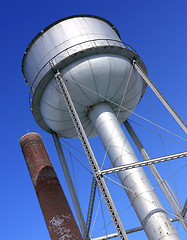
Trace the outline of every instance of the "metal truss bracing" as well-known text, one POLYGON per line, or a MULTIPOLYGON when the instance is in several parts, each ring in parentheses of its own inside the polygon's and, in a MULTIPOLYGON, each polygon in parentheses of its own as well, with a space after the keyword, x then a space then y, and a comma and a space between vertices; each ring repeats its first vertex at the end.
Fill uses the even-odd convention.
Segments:
POLYGON ((93 177, 91 189, 90 196, 88 211, 86 223, 86 231, 87 229, 86 235, 87 239, 89 239, 89 235, 91 223, 93 210, 95 198, 97 183, 97 182, 94 177, 93 177))
MULTIPOLYGON (((187 230, 187 226, 183 215, 182 214, 180 209, 172 195, 172 191, 168 189, 167 185, 165 183, 154 165, 152 164, 150 165, 148 165, 148 166, 150 170, 160 187, 165 196, 172 208, 175 213, 179 218, 180 222, 185 230, 186 232, 187 230)), ((126 128, 129 134, 134 142, 140 153, 144 159, 145 160, 149 160, 150 158, 144 147, 137 136, 133 129, 127 120, 123 123, 126 128)))
POLYGON ((182 153, 178 153, 161 157, 156 158, 134 163, 112 168, 103 170, 101 171, 101 175, 104 175, 116 172, 127 170, 134 168, 136 168, 144 166, 149 165, 166 161, 173 160, 179 158, 185 157, 187 156, 187 152, 180 152, 182 153))
POLYGON ((135 68, 144 80, 149 86, 155 94, 166 108, 177 122, 187 135, 187 126, 176 112, 164 97, 153 83, 148 77, 142 70, 139 66, 137 62, 134 60, 133 59, 132 63, 135 68))
POLYGON ((182 210, 182 216, 185 218, 187 210, 187 198, 184 205, 184 206, 182 210))
MULTIPOLYGON (((104 240, 111 239, 117 237, 117 233, 112 233, 114 234, 108 234, 107 236, 103 236, 91 239, 92 240, 104 240)), ((127 230, 126 231, 127 235, 128 234, 140 231, 144 230, 143 229, 143 227, 141 226, 139 227, 134 228, 127 230)), ((169 220, 172 222, 180 221, 178 219, 178 218, 173 218, 169 220)))
POLYGON ((55 75, 55 79, 58 85, 63 96, 68 109, 70 115, 74 124, 75 128, 80 139, 86 154, 91 167, 98 186, 99 187, 104 200, 111 217, 115 227, 118 234, 119 239, 123 240, 127 240, 128 239, 125 231, 112 199, 110 193, 104 180, 101 175, 101 171, 97 162, 94 155, 86 135, 78 115, 73 103, 71 99, 71 97, 65 84, 61 73, 57 72, 55 75))

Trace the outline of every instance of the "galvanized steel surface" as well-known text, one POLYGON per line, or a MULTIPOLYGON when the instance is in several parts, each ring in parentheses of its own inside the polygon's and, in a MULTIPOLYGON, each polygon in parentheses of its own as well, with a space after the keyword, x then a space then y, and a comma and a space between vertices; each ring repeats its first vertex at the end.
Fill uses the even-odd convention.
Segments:
MULTIPOLYGON (((36 39, 32 41, 26 51, 23 59, 22 68, 25 78, 30 87, 32 85, 33 81, 36 77, 41 69, 53 58, 56 64, 57 64, 65 58, 70 55, 88 48, 88 46, 93 47, 104 44, 106 38, 107 39, 121 41, 116 31, 107 22, 95 17, 82 16, 78 17, 68 18, 63 21, 61 21, 54 25, 54 24, 45 31, 42 31, 36 39), (91 40, 97 40, 101 39, 103 41, 94 42, 89 41, 91 40), (59 53, 63 53, 63 57, 61 54, 59 57, 59 53)), ((44 76, 49 69, 45 70, 38 77, 39 80, 44 76)), ((33 87, 35 88, 38 83, 36 79, 33 87)), ((115 45, 121 46, 120 42, 115 45)))
MULTIPOLYGON (((59 95, 55 83, 54 72, 59 69, 67 81, 67 86, 78 111, 82 122, 88 136, 95 136, 95 132, 91 123, 88 119, 86 114, 89 107, 99 102, 110 101, 120 104, 121 99, 126 86, 130 71, 131 65, 130 60, 136 57, 140 65, 146 70, 144 64, 134 50, 128 46, 124 46, 119 37, 117 30, 107 21, 98 17, 83 15, 64 19, 51 25, 38 35, 30 44, 25 53, 22 66, 24 76, 30 87, 34 98, 31 97, 33 114, 37 123, 46 131, 50 132, 50 128, 60 136, 65 137, 77 137, 76 133, 64 103, 62 99, 59 95)), ((133 111, 143 95, 145 90, 146 84, 142 83, 141 77, 133 71, 132 76, 126 94, 123 107, 133 111)), ((123 109, 119 117, 121 123, 132 113, 123 109)), ((116 106, 112 104, 115 113, 116 106)))
MULTIPOLYGON (((127 119, 138 103, 140 99, 142 86, 142 80, 135 70, 133 70, 131 74, 132 65, 127 59, 123 57, 119 58, 119 56, 110 54, 105 55, 103 54, 98 54, 82 59, 71 64, 62 70, 63 77, 66 81, 66 85, 68 89, 87 135, 89 137, 96 135, 92 124, 86 115, 90 107, 100 102, 107 102, 109 99, 120 106, 123 93, 126 91, 125 97, 122 105, 125 109, 121 109, 118 119, 121 123, 126 119, 127 119), (127 82, 131 72, 130 82, 127 82)), ((44 120, 51 129, 58 133, 59 136, 66 137, 76 137, 77 135, 62 95, 59 92, 56 82, 52 80, 45 89, 41 101, 41 113, 44 120)), ((116 115, 119 107, 113 104, 111 104, 116 115)))
MULTIPOLYGON (((145 173, 142 168, 133 169, 118 172, 118 176, 122 184, 125 188, 127 194, 132 204, 149 239, 150 240, 157 240, 161 239, 167 240, 176 239, 174 240, 180 239, 170 221, 162 206, 145 173)), ((111 108, 107 103, 101 103, 92 108, 89 114, 89 118, 90 118, 104 146, 111 161, 114 167, 121 166, 127 164, 138 162, 138 160, 120 125, 111 108)))
POLYGON ((87 137, 85 133, 85 131, 82 125, 79 117, 68 90, 64 81, 61 73, 57 73, 55 76, 56 81, 63 96, 73 123, 78 135, 80 139, 86 155, 92 169, 93 175, 95 178, 104 200, 107 208, 109 212, 114 225, 117 232, 120 240, 128 240, 127 236, 122 223, 111 196, 104 179, 101 177, 99 173, 101 172, 98 164, 87 137))

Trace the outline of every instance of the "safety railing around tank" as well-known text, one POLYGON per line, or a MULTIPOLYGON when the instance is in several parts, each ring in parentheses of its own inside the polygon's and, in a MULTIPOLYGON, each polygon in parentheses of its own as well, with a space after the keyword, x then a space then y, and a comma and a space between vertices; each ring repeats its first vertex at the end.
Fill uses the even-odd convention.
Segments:
MULTIPOLYGON (((119 47, 130 50, 132 52, 137 56, 138 56, 137 52, 129 45, 120 41, 112 39, 91 39, 93 40, 88 40, 74 45, 67 48, 61 51, 43 65, 43 66, 39 71, 35 77, 30 87, 29 100, 29 105, 32 112, 32 104, 33 94, 35 91, 34 85, 40 73, 45 69, 48 64, 50 69, 51 68, 51 61, 58 57, 61 57, 61 60, 65 60, 68 57, 77 53, 88 50, 94 48, 109 46, 114 47, 119 47), (88 45, 85 47, 86 43, 88 45), (64 54, 64 59, 63 57, 64 54)), ((55 68, 55 63, 54 66, 55 68)))

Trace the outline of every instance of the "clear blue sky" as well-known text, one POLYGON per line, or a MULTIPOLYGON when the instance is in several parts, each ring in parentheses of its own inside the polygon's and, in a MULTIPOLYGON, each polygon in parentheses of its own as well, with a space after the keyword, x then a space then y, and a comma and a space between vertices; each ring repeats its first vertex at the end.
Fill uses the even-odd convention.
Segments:
MULTIPOLYGON (((0 61, 1 91, 0 99, 1 107, 1 168, 0 181, 1 185, 0 210, 0 239, 7 240, 50 240, 49 236, 26 165, 19 146, 19 140, 25 133, 33 131, 38 132, 42 136, 48 152, 68 199, 72 206, 51 136, 38 127, 29 108, 29 89, 23 79, 21 71, 21 62, 25 49, 34 36, 44 28, 58 19, 77 14, 92 14, 105 18, 115 25, 120 33, 122 40, 132 46, 139 54, 147 67, 149 75, 152 80, 186 123, 187 121, 186 100, 187 78, 186 74, 187 64, 187 2, 183 0, 167 0, 161 1, 135 0, 131 1, 121 0, 114 1, 102 0, 89 1, 83 0, 77 1, 73 0, 63 1, 35 1, 7 1, 1 2, 0 15, 1 28, 0 61)), ((187 137, 174 122, 150 91, 148 90, 149 98, 145 96, 135 112, 153 121, 154 121, 148 102, 150 98, 159 125, 172 131, 185 138, 187 137)), ((187 158, 171 162, 170 167, 166 164, 157 165, 164 179, 169 178, 168 182, 174 186, 171 174, 182 168, 174 177, 180 201, 183 206, 187 195, 186 183, 187 177, 185 165, 187 158)), ((152 135, 147 131, 135 125, 134 126, 152 158, 164 155, 163 147, 158 136, 152 135)), ((83 186, 84 181, 80 178, 79 196, 85 215, 89 196, 90 176, 87 172, 84 177, 88 177, 87 186, 83 186)), ((139 221, 135 218, 132 207, 123 214, 124 225, 126 229, 139 226, 139 221)), ((164 145, 168 154, 186 150, 186 147, 164 139, 164 145)), ((123 195, 124 200, 119 203, 120 212, 129 207, 129 203, 124 192, 123 195)), ((143 232, 129 235, 129 239, 147 239, 143 232)), ((187 235, 180 225, 174 224, 183 240, 187 239, 187 235)), ((132 120, 146 127, 158 130, 132 115, 132 120)), ((172 211, 157 187, 156 188, 166 209, 172 211)), ((118 193, 120 187, 112 188, 117 202, 122 193, 118 193)), ((187 146, 186 142, 164 132, 162 132, 169 137, 187 146)), ((96 149, 100 149, 96 140, 92 140, 96 149)), ((77 141, 68 141, 77 147, 77 141)), ((109 228, 109 234, 115 230, 109 228)), ((72 159, 66 152, 67 158, 72 159)), ((152 178, 152 182, 155 187, 155 182, 152 178)))

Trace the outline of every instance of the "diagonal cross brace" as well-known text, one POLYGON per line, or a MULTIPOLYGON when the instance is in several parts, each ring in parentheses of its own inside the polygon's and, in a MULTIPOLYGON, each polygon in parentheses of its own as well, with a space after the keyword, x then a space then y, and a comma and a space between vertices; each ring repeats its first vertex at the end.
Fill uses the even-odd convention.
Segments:
MULTIPOLYGON (((187 230, 187 226, 183 216, 181 212, 179 207, 173 197, 174 195, 168 184, 168 187, 166 185, 153 163, 152 165, 148 165, 148 166, 154 177, 159 185, 165 196, 172 208, 179 220, 183 227, 186 232, 187 230), (171 194, 172 192, 173 196, 171 194), (168 190, 170 189, 170 191, 168 190), (169 189, 168 188, 169 187, 169 189)), ((144 160, 149 160, 150 158, 148 154, 140 141, 138 137, 131 126, 129 122, 127 120, 123 123, 126 128, 128 132, 138 149, 144 160)), ((187 206, 187 201, 186 204, 187 206)))
POLYGON ((132 63, 135 68, 147 84, 148 84, 151 89, 159 99, 166 108, 177 122, 187 135, 187 126, 184 122, 172 107, 161 93, 149 78, 142 70, 139 66, 137 62, 134 60, 133 59, 132 63))

